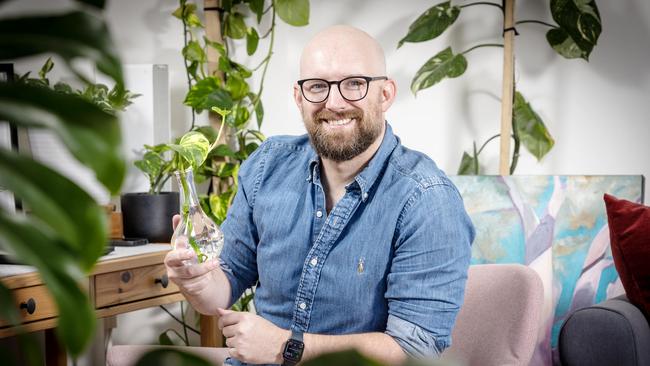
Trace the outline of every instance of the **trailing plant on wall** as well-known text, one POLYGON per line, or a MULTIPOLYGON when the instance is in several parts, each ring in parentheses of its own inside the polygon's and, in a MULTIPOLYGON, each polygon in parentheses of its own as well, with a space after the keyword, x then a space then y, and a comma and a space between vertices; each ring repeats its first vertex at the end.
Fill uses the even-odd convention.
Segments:
MULTIPOLYGON (((265 137, 260 130, 265 115, 261 98, 264 88, 264 83, 273 53, 276 29, 276 16, 288 24, 294 26, 306 26, 309 19, 309 0, 237 0, 221 1, 219 6, 205 11, 218 11, 221 42, 209 39, 206 35, 206 25, 199 15, 197 3, 185 0, 179 0, 179 6, 172 15, 183 22, 184 42, 182 53, 185 65, 188 90, 183 103, 192 109, 191 131, 197 131, 206 136, 212 146, 218 142, 195 172, 197 182, 211 180, 209 191, 201 197, 202 208, 219 225, 225 220, 228 209, 237 191, 238 185, 237 177, 240 165, 247 157, 257 149, 265 137), (226 126, 225 139, 220 139, 212 126, 198 126, 195 116, 206 111, 220 114, 221 126, 226 126), (249 68, 233 56, 236 47, 245 47, 247 57, 255 57, 258 52, 263 51, 262 59, 256 66, 249 68), (259 49, 260 40, 269 39, 267 49, 259 49), (209 54, 216 51, 217 60, 209 60, 209 54), (257 72, 260 76, 256 84, 252 79, 257 72), (217 64, 213 71, 210 67, 211 61, 217 64)), ((146 154, 158 173, 152 182, 163 182, 152 186, 160 187, 173 171, 170 167, 170 161, 165 159, 166 143, 154 146, 146 146, 146 154)), ((161 344, 173 343, 168 333, 174 333, 184 344, 189 345, 187 330, 199 332, 193 328, 187 326, 185 312, 181 309, 181 319, 174 318, 183 325, 183 335, 169 328, 158 337, 161 344)), ((233 305, 233 309, 247 311, 255 292, 250 289, 233 305)))
MULTIPOLYGON (((595 0, 580 1, 574 0, 550 0, 549 4, 552 17, 557 24, 551 24, 539 20, 529 19, 517 21, 514 25, 535 24, 550 28, 545 35, 550 47, 560 55, 568 59, 582 58, 587 61, 596 44, 602 29, 600 16, 595 0)), ((514 151, 511 159, 510 174, 515 172, 522 145, 540 161, 553 147, 554 140, 539 115, 520 92, 516 91, 514 95, 512 126, 512 138, 514 142, 514 151)), ((428 9, 411 24, 405 37, 399 41, 398 48, 407 42, 422 42, 431 40, 439 36, 457 20, 464 9, 471 6, 495 7, 504 12, 505 0, 500 3, 478 1, 460 5, 453 5, 451 1, 442 2, 428 9)), ((473 46, 461 52, 455 52, 450 46, 432 57, 416 72, 411 84, 411 90, 415 94, 419 91, 430 87, 447 78, 455 78, 461 76, 469 66, 465 55, 481 47, 503 47, 502 43, 487 43, 473 46)), ((475 141, 472 152, 464 152, 457 174, 480 174, 479 156, 486 144, 500 136, 496 135, 489 138, 477 149, 475 141)), ((498 32, 507 31, 504 26, 498 32)))
MULTIPOLYGON (((105 213, 89 194, 58 172, 32 159, 5 148, 0 148, 0 185, 11 191, 29 209, 26 215, 19 216, 0 208, 0 248, 13 254, 18 261, 35 266, 57 305, 58 319, 57 334, 60 342, 73 357, 82 352, 93 335, 95 320, 94 309, 80 284, 102 254, 106 243, 107 229, 105 213)), ((63 93, 36 83, 0 83, 0 120, 9 121, 20 127, 50 130, 57 135, 75 158, 94 172, 98 181, 112 193, 118 192, 125 174, 125 163, 121 151, 121 138, 117 116, 74 93, 63 93)), ((118 84, 123 85, 122 69, 106 25, 100 16, 104 1, 78 0, 75 9, 49 16, 39 8, 39 15, 28 14, 0 20, 0 60, 12 60, 51 52, 62 58, 68 68, 82 81, 88 81, 75 61, 81 59, 88 61, 118 84)), ((9 290, 0 281, 0 318, 11 324, 19 324, 20 318, 9 290)), ((40 353, 31 350, 24 353, 30 358, 40 353)))

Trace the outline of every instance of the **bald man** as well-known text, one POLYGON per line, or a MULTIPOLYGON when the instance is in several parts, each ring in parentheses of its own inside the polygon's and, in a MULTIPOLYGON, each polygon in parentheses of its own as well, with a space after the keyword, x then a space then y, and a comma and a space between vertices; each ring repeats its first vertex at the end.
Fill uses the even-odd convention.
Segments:
POLYGON ((363 31, 348 26, 334 26, 319 33, 305 46, 300 63, 300 77, 292 92, 309 134, 297 137, 281 136, 269 138, 240 166, 239 189, 223 226, 226 241, 219 261, 184 267, 182 262, 196 255, 190 250, 176 249, 166 256, 167 273, 199 312, 220 315, 219 323, 228 346, 223 351, 226 364, 277 364, 292 365, 320 354, 354 347, 367 356, 392 364, 400 363, 408 357, 437 357, 450 343, 451 330, 462 301, 474 231, 455 187, 427 156, 403 147, 384 117, 396 97, 396 83, 387 76, 384 55, 379 43, 363 31), (255 305, 257 315, 226 310, 250 286, 256 286, 255 305))

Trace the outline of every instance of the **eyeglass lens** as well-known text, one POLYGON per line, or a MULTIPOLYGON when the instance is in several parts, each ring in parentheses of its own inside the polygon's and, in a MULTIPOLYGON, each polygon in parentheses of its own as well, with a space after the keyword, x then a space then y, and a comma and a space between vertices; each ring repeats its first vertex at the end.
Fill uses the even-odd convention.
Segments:
MULTIPOLYGON (((338 84, 338 87, 342 97, 349 101, 357 101, 364 98, 368 89, 368 82, 362 78, 353 77, 341 80, 338 84)), ((312 79, 304 82, 302 86, 302 90, 305 97, 308 100, 315 103, 320 103, 327 99, 330 91, 330 84, 326 80, 312 79)))

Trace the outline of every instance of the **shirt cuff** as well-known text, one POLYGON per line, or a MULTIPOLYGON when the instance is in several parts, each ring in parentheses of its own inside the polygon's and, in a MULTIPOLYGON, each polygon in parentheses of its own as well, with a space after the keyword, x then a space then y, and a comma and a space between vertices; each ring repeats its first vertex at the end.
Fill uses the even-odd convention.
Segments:
POLYGON ((437 341, 435 336, 414 324, 399 318, 389 313, 385 333, 393 338, 400 346, 408 356, 415 358, 435 358, 439 357, 441 352, 446 346, 437 341))

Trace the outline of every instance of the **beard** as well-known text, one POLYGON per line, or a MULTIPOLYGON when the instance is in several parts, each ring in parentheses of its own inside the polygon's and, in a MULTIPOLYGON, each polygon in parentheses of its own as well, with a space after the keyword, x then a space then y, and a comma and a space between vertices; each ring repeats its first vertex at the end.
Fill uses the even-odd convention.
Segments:
POLYGON ((383 122, 379 105, 371 104, 367 115, 360 109, 356 108, 352 110, 340 113, 336 113, 326 109, 322 109, 309 116, 303 110, 303 118, 312 146, 319 156, 333 161, 340 162, 350 160, 362 153, 378 138, 382 131, 383 122), (354 127, 352 131, 345 129, 341 131, 327 129, 325 126, 328 120, 339 120, 348 118, 353 119, 354 127))

